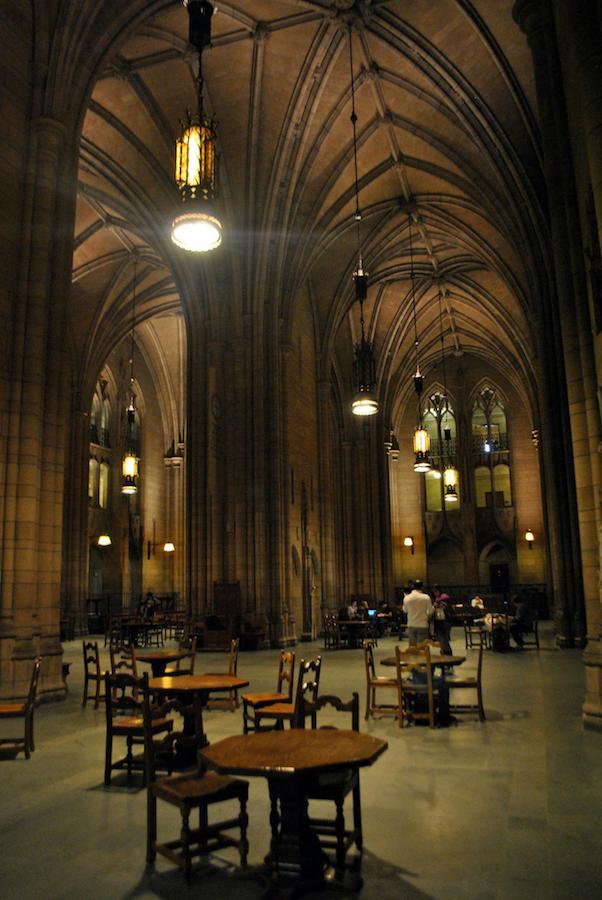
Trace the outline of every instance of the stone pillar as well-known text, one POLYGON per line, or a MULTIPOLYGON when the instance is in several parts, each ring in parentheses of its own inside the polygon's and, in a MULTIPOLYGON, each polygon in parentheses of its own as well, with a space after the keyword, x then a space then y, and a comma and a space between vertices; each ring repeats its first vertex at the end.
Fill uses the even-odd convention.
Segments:
MULTIPOLYGON (((555 3, 554 9, 567 96, 571 105, 571 123, 573 142, 580 141, 586 157, 577 161, 576 169, 581 189, 582 221, 586 222, 587 212, 584 208, 588 201, 587 195, 591 186, 597 227, 598 245, 592 255, 599 260, 602 250, 602 34, 599 17, 593 3, 576 0, 568 9, 565 4, 555 3)), ((588 540, 583 552, 586 571, 587 634, 588 644, 583 656, 586 670, 586 695, 582 710, 586 726, 602 729, 602 612, 599 574, 602 561, 602 523, 600 485, 600 407, 596 392, 596 379, 592 373, 593 389, 585 396, 586 408, 580 421, 582 456, 578 461, 578 484, 583 496, 580 504, 588 510, 588 540), (594 478, 587 478, 591 471, 594 478)), ((595 362, 598 384, 602 378, 602 336, 596 335, 595 362)), ((591 340, 592 317, 588 322, 591 340)), ((591 301, 600 301, 596 296, 591 301)))
POLYGON ((12 362, 8 432, 11 436, 6 455, 6 493, 4 511, 0 613, 0 676, 2 697, 26 695, 34 656, 44 656, 40 693, 49 697, 65 696, 61 673, 61 650, 59 636, 64 447, 64 422, 68 415, 64 334, 66 269, 63 264, 67 238, 56 223, 68 226, 61 180, 68 154, 67 133, 62 123, 45 117, 32 120, 30 150, 25 188, 21 237, 22 255, 12 345, 12 362))
POLYGON ((591 549, 591 510, 586 496, 592 492, 593 478, 587 454, 583 452, 583 418, 592 392, 591 335, 582 318, 586 301, 582 262, 578 260, 580 230, 576 204, 571 151, 555 34, 548 7, 539 0, 517 0, 513 12, 515 19, 526 34, 532 51, 544 156, 544 174, 548 189, 551 237, 557 301, 543 289, 541 318, 536 324, 542 367, 540 387, 542 394, 542 450, 544 461, 548 540, 554 593, 554 615, 558 641, 561 646, 584 645, 584 593, 592 590, 591 568, 587 559, 591 549), (558 369, 558 360, 564 361, 564 379, 558 369), (582 548, 586 564, 582 566, 582 548))
POLYGON ((71 424, 69 450, 68 477, 69 488, 66 492, 63 543, 62 608, 67 615, 75 617, 75 634, 87 634, 87 613, 86 604, 89 548, 88 539, 88 498, 87 485, 90 435, 90 423, 88 411, 77 409, 70 415, 71 424))

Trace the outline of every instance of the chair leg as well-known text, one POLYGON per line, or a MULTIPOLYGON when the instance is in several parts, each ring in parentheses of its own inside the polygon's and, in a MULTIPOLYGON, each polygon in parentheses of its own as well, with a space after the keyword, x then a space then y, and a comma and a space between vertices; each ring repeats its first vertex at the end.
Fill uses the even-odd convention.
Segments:
POLYGON ((28 739, 29 747, 31 752, 35 751, 34 736, 34 711, 32 707, 28 712, 26 719, 26 729, 28 733, 28 739))
POLYGON ((100 678, 98 675, 96 678, 96 683, 95 702, 94 706, 95 710, 98 709, 99 705, 100 697, 100 678))
POLYGON ((190 829, 189 824, 190 810, 186 807, 181 810, 182 818, 181 839, 184 870, 186 883, 190 886, 192 877, 191 866, 190 841, 190 829))
POLYGON ((112 736, 107 730, 105 754, 105 761, 104 782, 105 786, 109 786, 111 781, 112 753, 112 736))
POLYGON ((371 689, 369 685, 367 689, 366 709, 365 716, 365 720, 369 719, 371 711, 371 689))
POLYGON ((358 781, 353 790, 352 798, 353 802, 353 813, 354 829, 356 837, 355 840, 356 846, 361 856, 363 849, 363 833, 362 828, 361 805, 359 775, 358 772, 358 781))
POLYGON ((85 678, 84 682, 83 693, 82 706, 86 706, 88 697, 88 675, 86 671, 85 674, 85 678))
POLYGON ((343 808, 344 802, 343 797, 338 797, 335 802, 336 808, 335 826, 336 838, 336 865, 337 873, 342 877, 345 866, 345 824, 343 808))
POLYGON ((126 758, 127 772, 127 776, 128 782, 131 780, 132 772, 133 755, 132 751, 133 743, 133 739, 131 735, 129 735, 126 740, 127 747, 126 758))
POLYGON ((247 835, 248 820, 247 809, 247 800, 243 797, 240 801, 240 841, 239 848, 241 867, 244 868, 247 866, 247 861, 249 846, 247 835))
POLYGON ((152 790, 147 790, 147 840, 146 861, 148 865, 153 865, 156 858, 157 815, 157 802, 152 790))
POLYGON ((486 719, 483 703, 482 696, 482 690, 480 684, 477 689, 478 697, 478 707, 479 717, 480 721, 485 721, 486 719))

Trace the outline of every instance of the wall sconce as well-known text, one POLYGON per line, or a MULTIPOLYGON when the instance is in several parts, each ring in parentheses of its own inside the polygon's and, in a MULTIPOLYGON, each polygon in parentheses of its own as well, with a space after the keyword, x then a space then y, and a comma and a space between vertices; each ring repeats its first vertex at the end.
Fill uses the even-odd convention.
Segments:
POLYGON ((154 540, 152 541, 148 540, 147 543, 147 559, 150 560, 152 556, 156 556, 156 552, 159 545, 165 554, 173 554, 175 551, 175 547, 174 543, 170 541, 166 541, 163 545, 157 544, 154 540))
POLYGON ((415 550, 414 541, 413 537, 409 536, 408 536, 404 538, 404 546, 410 548, 411 554, 414 555, 415 550))
POLYGON ((527 529, 525 533, 525 541, 527 542, 529 551, 530 550, 532 550, 534 540, 535 540, 534 534, 531 529, 527 529))
POLYGON ((108 534, 102 534, 98 537, 97 544, 98 547, 107 547, 112 545, 112 540, 108 534))

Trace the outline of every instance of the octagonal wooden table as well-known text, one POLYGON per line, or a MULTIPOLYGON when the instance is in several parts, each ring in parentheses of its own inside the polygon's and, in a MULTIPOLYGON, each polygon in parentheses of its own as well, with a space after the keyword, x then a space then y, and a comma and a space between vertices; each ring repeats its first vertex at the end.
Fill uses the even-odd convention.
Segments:
MULTIPOLYGON (((169 696, 178 696, 184 698, 188 695, 199 694, 201 708, 206 707, 209 695, 214 692, 228 691, 245 687, 249 685, 249 681, 238 677, 225 674, 221 675, 195 675, 165 676, 149 679, 149 688, 152 692, 169 696)), ((183 733, 193 739, 195 732, 192 706, 190 706, 190 715, 184 717, 183 733)), ((201 720, 201 746, 208 745, 208 740, 204 730, 203 722, 201 720)), ((193 753, 196 755, 196 746, 193 753)))
POLYGON ((257 732, 227 738, 203 749, 201 755, 209 767, 221 773, 265 777, 268 783, 272 807, 271 819, 272 835, 270 851, 265 860, 270 876, 278 881, 295 878, 298 890, 321 888, 325 885, 325 871, 328 860, 311 825, 308 814, 307 786, 319 774, 369 766, 388 748, 386 741, 355 731, 323 729, 314 730, 293 729, 286 731, 257 732), (280 816, 276 811, 279 803, 280 816))

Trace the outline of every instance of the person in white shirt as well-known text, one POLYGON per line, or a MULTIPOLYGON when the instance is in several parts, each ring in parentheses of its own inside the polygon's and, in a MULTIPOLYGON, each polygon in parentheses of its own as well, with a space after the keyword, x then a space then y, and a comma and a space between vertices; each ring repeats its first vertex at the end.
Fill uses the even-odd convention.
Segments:
POLYGON ((433 614, 433 608, 431 598, 422 589, 422 581, 416 580, 412 591, 404 597, 403 606, 404 611, 407 615, 408 636, 410 645, 415 644, 428 639, 429 633, 429 624, 433 614))

